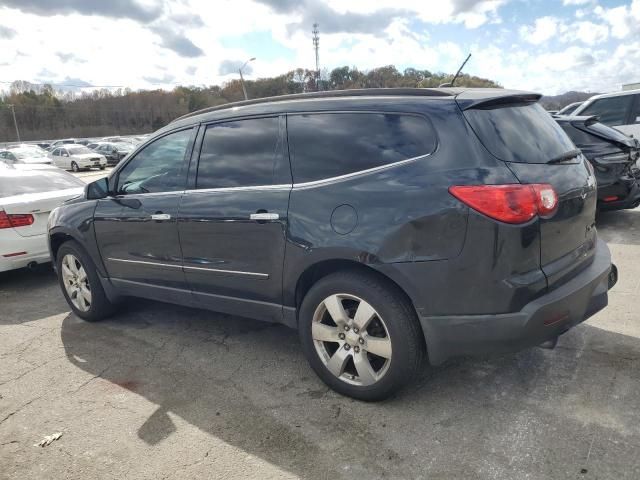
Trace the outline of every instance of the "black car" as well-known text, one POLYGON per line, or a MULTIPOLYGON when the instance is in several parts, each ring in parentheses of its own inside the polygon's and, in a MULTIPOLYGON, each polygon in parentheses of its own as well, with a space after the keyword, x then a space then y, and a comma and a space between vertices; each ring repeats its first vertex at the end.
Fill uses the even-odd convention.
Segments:
POLYGON ((599 122, 596 116, 584 117, 556 116, 556 120, 571 139, 593 166, 598 184, 598 207, 602 210, 631 209, 640 206, 640 142, 618 131, 599 122))
POLYGON ((549 342, 606 306, 609 288, 617 281, 607 245, 597 237, 595 225, 596 189, 592 167, 538 102, 540 95, 500 89, 374 89, 292 95, 211 108, 180 118, 159 131, 116 167, 109 177, 88 185, 85 195, 53 211, 49 220, 49 245, 64 296, 77 316, 93 322, 113 313, 121 296, 137 296, 276 322, 298 329, 303 351, 316 373, 336 391, 364 400, 381 400, 411 380, 426 356, 433 365, 457 355, 510 351, 549 342))
POLYGON ((133 147, 131 144, 106 142, 100 142, 95 144, 90 144, 89 147, 96 152, 101 154, 106 157, 108 166, 112 166, 116 165, 132 151, 133 147))

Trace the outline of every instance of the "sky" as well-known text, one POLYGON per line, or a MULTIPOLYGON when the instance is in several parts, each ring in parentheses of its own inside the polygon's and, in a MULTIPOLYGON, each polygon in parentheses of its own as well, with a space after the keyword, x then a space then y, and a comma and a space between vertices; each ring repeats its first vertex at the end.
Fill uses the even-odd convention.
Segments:
POLYGON ((392 64, 401 70, 408 67, 453 74, 469 52, 473 55, 464 72, 496 81, 505 87, 538 91, 549 96, 571 90, 594 92, 618 91, 624 83, 640 82, 640 0, 227 0, 0 0, 0 90, 16 80, 82 87, 87 90, 97 86, 170 89, 177 85, 207 85, 224 83, 237 77, 237 68, 250 58, 255 57, 243 70, 247 79, 274 76, 298 67, 314 69, 315 59, 311 35, 313 22, 319 23, 321 69, 349 65, 364 70, 392 64))

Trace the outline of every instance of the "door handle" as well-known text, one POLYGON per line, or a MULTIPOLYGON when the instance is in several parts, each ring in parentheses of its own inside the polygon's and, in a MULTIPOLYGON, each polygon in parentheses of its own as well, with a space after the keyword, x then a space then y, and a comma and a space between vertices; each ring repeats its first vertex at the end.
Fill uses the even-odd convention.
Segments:
POLYGON ((171 215, 169 214, 158 213, 156 214, 152 214, 151 217, 152 220, 158 220, 160 221, 165 220, 169 220, 171 219, 171 215))
POLYGON ((268 220, 278 220, 279 218, 279 214, 275 213, 261 212, 257 212, 259 213, 254 213, 250 214, 250 219, 253 220, 263 221, 268 220))

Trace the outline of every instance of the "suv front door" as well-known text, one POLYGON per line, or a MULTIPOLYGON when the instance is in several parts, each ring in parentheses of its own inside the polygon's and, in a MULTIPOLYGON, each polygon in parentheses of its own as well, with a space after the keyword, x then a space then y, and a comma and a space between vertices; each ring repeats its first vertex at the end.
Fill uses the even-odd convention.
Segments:
MULTIPOLYGON (((116 286, 132 288, 150 286, 186 289, 182 265, 182 255, 178 238, 177 217, 179 202, 185 186, 186 172, 194 135, 194 127, 169 133, 149 144, 135 154, 112 178, 114 195, 98 201, 94 216, 96 237, 102 258, 109 276, 116 286)), ((149 296, 149 291, 145 291, 143 296, 149 296)))
POLYGON ((282 317, 282 273, 286 234, 288 205, 291 186, 291 175, 285 139, 284 117, 276 116, 230 121, 208 125, 200 141, 199 162, 193 162, 189 189, 182 198, 179 214, 179 230, 184 259, 185 276, 195 296, 204 306, 219 311, 255 317, 260 316, 280 321, 282 317))

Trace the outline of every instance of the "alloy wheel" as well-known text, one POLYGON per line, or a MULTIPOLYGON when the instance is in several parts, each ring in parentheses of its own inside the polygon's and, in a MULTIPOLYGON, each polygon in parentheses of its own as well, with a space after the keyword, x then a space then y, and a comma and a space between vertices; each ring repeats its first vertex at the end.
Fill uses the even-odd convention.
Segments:
POLYGON ((312 336, 316 351, 324 365, 332 374, 348 384, 366 386, 375 384, 387 373, 392 357, 392 348, 389 333, 383 319, 373 307, 363 299, 347 294, 335 294, 328 297, 316 308, 312 323, 312 336))
POLYGON ((79 310, 86 313, 90 308, 92 298, 90 286, 86 272, 82 264, 77 257, 71 254, 66 254, 63 258, 61 264, 61 274, 67 294, 73 305, 79 310))

